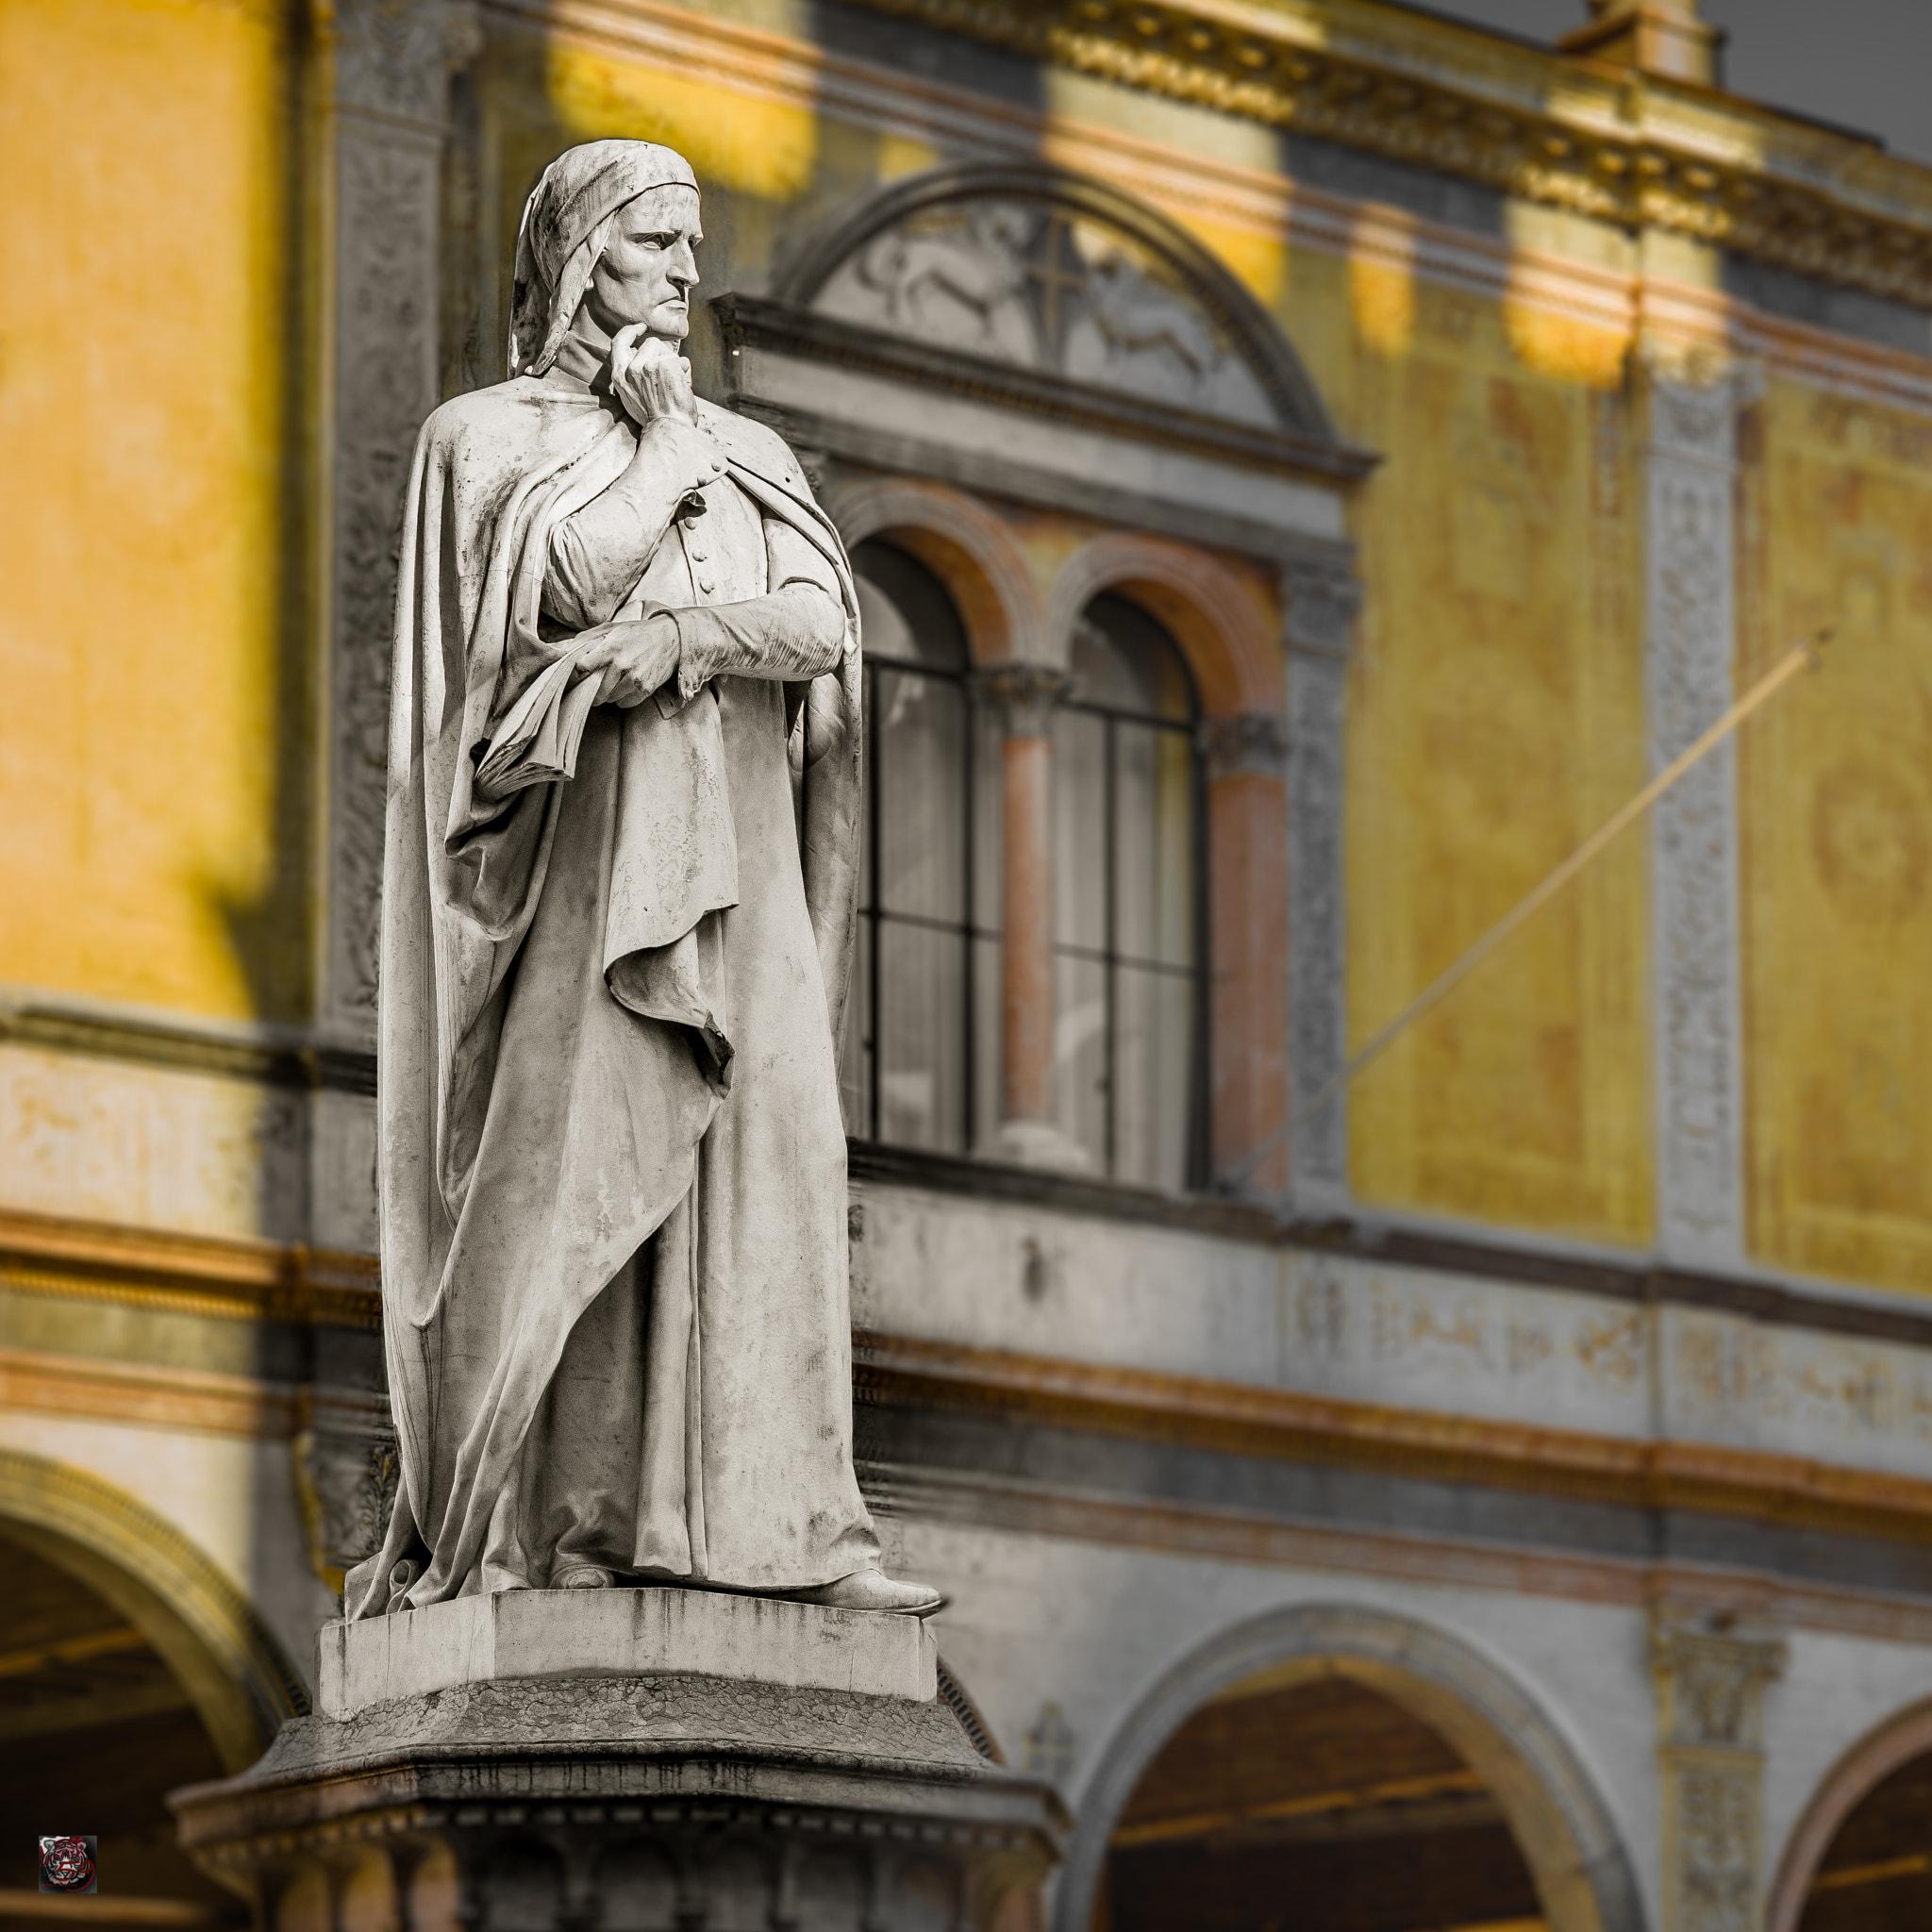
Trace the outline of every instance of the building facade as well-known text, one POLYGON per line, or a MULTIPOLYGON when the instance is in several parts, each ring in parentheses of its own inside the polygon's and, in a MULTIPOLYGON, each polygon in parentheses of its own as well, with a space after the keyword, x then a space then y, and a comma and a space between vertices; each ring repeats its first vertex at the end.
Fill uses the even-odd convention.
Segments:
MULTIPOLYGON (((1057 1781, 1074 1820, 1061 1873, 1014 1924, 1822 1932, 1923 1922, 1932 1892, 1932 170, 1723 92, 1690 0, 1603 0, 1560 48, 1537 48, 1381 0, 0 0, 13 276, 0 301, 0 419, 6 425, 0 984, 0 1710, 9 1816, 100 1836, 104 1888, 181 1924, 226 1908, 172 1845, 164 1791, 246 1764, 311 1689, 314 1637, 392 1493, 375 1253, 373 1026, 394 545, 415 431, 441 398, 503 377, 510 254, 524 194, 561 146, 615 134, 675 145, 705 183, 697 386, 784 432, 853 549, 866 610, 870 788, 858 972, 845 1045, 858 1451, 893 1566, 941 1584, 948 1692, 991 1751, 1057 1781), (1349 1058, 1800 644, 1820 655, 1480 967, 1358 1070, 1349 1058)), ((441 1877, 352 1850, 275 1907, 288 1931, 447 1920, 441 1877)))

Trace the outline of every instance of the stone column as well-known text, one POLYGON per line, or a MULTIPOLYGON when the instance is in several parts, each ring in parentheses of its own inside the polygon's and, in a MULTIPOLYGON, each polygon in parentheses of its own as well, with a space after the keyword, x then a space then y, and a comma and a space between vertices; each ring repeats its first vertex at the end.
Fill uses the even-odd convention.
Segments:
POLYGON ((1213 1173, 1224 1174, 1262 1149, 1242 1184, 1252 1191, 1279 1196, 1288 1185, 1288 1148, 1276 1136, 1287 1120, 1288 1033, 1284 976, 1289 930, 1286 889, 1288 731, 1286 719, 1278 712, 1257 712, 1206 720, 1201 728, 1208 775, 1211 987, 1211 1130, 1213 1173))
MULTIPOLYGON (((326 238, 322 441, 325 467, 327 822, 325 923, 317 1021, 328 1046, 368 1055, 374 1047, 391 626, 403 499, 418 428, 437 403, 440 173, 451 73, 481 45, 475 8, 449 0, 314 0, 327 87, 326 238)), ((328 1087, 316 1093, 311 1134, 311 1238, 325 1246, 374 1247, 374 1077, 361 1092, 328 1087)))
POLYGON ((1292 1122, 1289 1186, 1296 1208, 1318 1211, 1343 1208, 1348 1204, 1347 1097, 1344 1091, 1313 1115, 1310 1103, 1346 1062, 1348 1044, 1343 820, 1346 683, 1353 622, 1359 604, 1359 585, 1343 563, 1291 563, 1282 574, 1286 608, 1284 641, 1288 656, 1288 1085, 1292 1122))
POLYGON ((438 396, 438 281, 440 175, 450 73, 480 45, 475 9, 447 0, 318 0, 319 25, 332 58, 332 339, 328 347, 331 555, 329 918, 323 1017, 330 1030, 373 1043, 384 808, 389 670, 401 509, 416 435, 438 396))
MULTIPOLYGON (((1656 807, 1652 820, 1652 913, 1656 1044, 1657 1244, 1664 1261, 1689 1267, 1736 1269, 1744 1260, 1735 745, 1729 741, 1711 753, 1656 807)), ((1692 741, 1734 702, 1736 415, 1755 392, 1741 372, 1702 383, 1674 379, 1653 367, 1646 382, 1647 440, 1644 447, 1645 657, 1650 768, 1659 770, 1692 741)))
POLYGON ((1018 662, 990 668, 979 675, 978 689, 999 707, 1004 725, 1003 772, 1002 1118, 986 1149, 995 1158, 1030 1164, 1066 1167, 1084 1164, 1080 1151, 1062 1133, 1054 1117, 1053 1058, 1056 1006, 1054 977, 1055 901, 1051 721, 1053 708, 1068 686, 1065 674, 1044 665, 1018 662))
POLYGON ((1781 1638, 1720 1615, 1697 1614, 1662 1605, 1653 1612, 1651 1657, 1659 1703, 1659 1765, 1662 1798, 1662 1932, 1760 1932, 1763 1909, 1763 1706, 1765 1690, 1784 1670, 1788 1648, 1781 1638))

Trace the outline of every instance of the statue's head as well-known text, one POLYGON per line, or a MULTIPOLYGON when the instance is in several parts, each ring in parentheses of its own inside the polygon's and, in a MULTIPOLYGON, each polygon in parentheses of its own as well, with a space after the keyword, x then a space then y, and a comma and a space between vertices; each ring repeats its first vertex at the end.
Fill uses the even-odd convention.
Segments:
POLYGON ((607 337, 630 325, 642 324, 652 336, 680 341, 689 330, 689 296, 698 278, 694 251, 702 237, 696 179, 689 164, 673 150, 653 143, 611 140, 566 149, 545 171, 525 205, 518 241, 509 344, 510 373, 541 375, 548 369, 580 308, 607 337))

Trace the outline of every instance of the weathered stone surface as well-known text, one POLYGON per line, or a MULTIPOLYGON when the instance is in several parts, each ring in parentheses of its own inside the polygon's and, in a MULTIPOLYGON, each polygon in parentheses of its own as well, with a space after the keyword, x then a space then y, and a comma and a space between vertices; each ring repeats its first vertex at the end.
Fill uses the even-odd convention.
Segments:
POLYGON ((1066 1819, 1053 1790, 982 1757, 945 1702, 670 1674, 538 1678, 469 1684, 368 1707, 342 1722, 320 1715, 287 1724, 263 1759, 242 1777, 175 1794, 183 1843, 205 1868, 253 1898, 263 1932, 295 1923, 314 1890, 348 1866, 407 1907, 413 1932, 539 1924, 620 1924, 629 1931, 710 1923, 844 1926, 987 1926, 1011 1892, 1037 1885, 1057 1856, 1066 1819))
POLYGON ((318 1643, 318 1709, 330 1718, 346 1718, 375 1705, 477 1682, 553 1678, 633 1677, 682 1674, 903 1699, 931 1700, 937 1692, 937 1645, 919 1619, 905 1616, 837 1610, 793 1602, 672 1588, 510 1592, 467 1597, 355 1623, 334 1622, 324 1628, 318 1643))

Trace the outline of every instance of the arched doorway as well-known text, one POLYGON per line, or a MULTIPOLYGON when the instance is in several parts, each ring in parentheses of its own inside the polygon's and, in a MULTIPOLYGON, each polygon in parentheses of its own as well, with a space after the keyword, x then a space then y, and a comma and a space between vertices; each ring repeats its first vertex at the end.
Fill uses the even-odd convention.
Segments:
POLYGON ((222 1757, 182 1681, 127 1613, 47 1557, 8 1539, 0 1541, 7 1587, 0 1593, 0 1811, 25 1839, 48 1833, 95 1836, 101 1906, 116 1902, 131 1923, 188 1926, 246 1920, 241 1904, 197 1871, 177 1844, 167 1791, 224 1774, 222 1757))
POLYGON ((154 1647, 190 1697, 225 1774, 240 1773, 258 1757, 285 1718, 308 1713, 308 1691, 285 1654, 237 1584, 183 1531, 123 1490, 79 1469, 17 1450, 0 1449, 0 1538, 31 1553, 109 1605, 154 1647))
POLYGON ((1932 1924, 1932 1750, 1899 1766, 1863 1796, 1838 1828, 1807 1887, 1796 1932, 1919 1932, 1932 1924))
POLYGON ((1533 1877, 1493 1793, 1448 1740, 1390 1699, 1343 1676, 1283 1686, 1267 1677, 1225 1690, 1186 1722, 1145 1771, 1112 1834, 1094 1926, 1108 1932, 1142 1932, 1184 1923, 1204 1932, 1416 1932, 1463 1926, 1539 1932, 1546 1924, 1533 1877))
POLYGON ((1270 1910, 1298 1932, 1443 1932, 1452 1925, 1540 1925, 1551 1932, 1645 1932, 1635 1875, 1608 1811, 1572 1745, 1530 1695, 1496 1663, 1456 1638, 1390 1611, 1320 1604, 1278 1610, 1217 1637, 1168 1673, 1122 1724, 1082 1798, 1057 1899, 1058 1932, 1162 1924, 1266 1925, 1270 1910), (1291 1890, 1256 1914, 1252 1896, 1230 1901, 1226 1917, 1211 1917, 1210 1880, 1166 1901, 1166 1916, 1125 1888, 1179 1883, 1178 1847, 1191 1832, 1224 1850, 1251 1852, 1249 1886, 1325 1881, 1337 1910, 1326 1918, 1291 1890), (1387 1867, 1399 1857, 1434 1857, 1440 1879, 1444 1841, 1463 1832, 1485 1872, 1469 1894, 1496 1902, 1503 1919, 1461 1918, 1449 1912, 1445 1878, 1418 1918, 1387 1867), (1384 1880, 1387 1918, 1357 1916, 1359 1898, 1384 1880), (1210 1777, 1222 1779, 1217 1807, 1187 1809, 1210 1777), (1364 1860, 1354 1847, 1380 1834, 1379 1856, 1364 1860), (1165 1871, 1145 1857, 1166 1834, 1165 1871), (1352 1896, 1344 1887, 1352 1870, 1365 1890, 1352 1896))
POLYGON ((1932 1702, 1901 1714, 1851 1749, 1828 1775, 1790 1840, 1766 1918, 1771 1932, 1912 1932, 1932 1924, 1932 1702))

